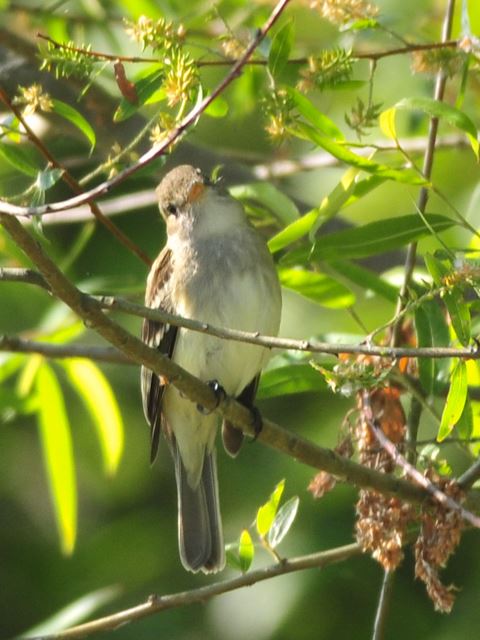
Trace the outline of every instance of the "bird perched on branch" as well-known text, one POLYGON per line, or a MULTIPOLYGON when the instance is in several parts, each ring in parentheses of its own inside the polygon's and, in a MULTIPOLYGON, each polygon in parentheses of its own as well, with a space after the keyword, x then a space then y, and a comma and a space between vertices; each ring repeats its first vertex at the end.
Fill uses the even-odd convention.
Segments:
MULTIPOLYGON (((157 188, 159 207, 166 224, 168 241, 153 264, 147 279, 146 306, 155 308, 217 326, 274 335, 278 333, 281 310, 281 293, 275 265, 263 239, 248 221, 242 205, 192 166, 182 165, 169 172, 157 188)), ((155 460, 161 432, 165 436, 174 459, 178 499, 178 533, 181 562, 186 569, 192 571, 214 572, 223 568, 225 559, 217 480, 215 438, 219 420, 215 413, 205 414, 173 386, 146 368, 142 368, 141 383, 144 412, 151 429, 151 460, 155 460)), ((260 372, 268 358, 268 350, 259 346, 232 341, 150 320, 144 320, 142 338, 150 346, 159 350, 193 375, 232 396, 252 409, 260 372)), ((222 436, 225 449, 233 456, 237 454, 243 439, 243 433, 224 420, 222 436)))

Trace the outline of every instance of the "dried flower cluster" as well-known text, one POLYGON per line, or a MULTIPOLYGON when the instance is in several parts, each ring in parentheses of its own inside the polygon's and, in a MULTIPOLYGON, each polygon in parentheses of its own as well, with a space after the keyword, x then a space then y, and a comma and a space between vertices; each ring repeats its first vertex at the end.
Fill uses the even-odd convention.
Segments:
POLYGON ((465 53, 456 49, 451 49, 443 48, 424 51, 420 51, 412 52, 411 68, 413 73, 420 73, 437 74, 441 69, 450 78, 460 72, 465 61, 465 53))
POLYGON ((247 45, 231 33, 221 37, 221 47, 224 53, 228 58, 233 60, 241 57, 244 53, 247 45))
MULTIPOLYGON (((440 581, 439 570, 445 566, 450 556, 454 552, 460 541, 464 521, 459 513, 437 505, 433 508, 425 509, 421 516, 421 531, 415 546, 415 575, 425 583, 428 595, 432 600, 436 610, 445 613, 449 613, 453 606, 455 598, 455 589, 453 585, 446 586, 440 581)), ((463 499, 464 495, 456 483, 450 480, 441 478, 436 472, 431 471, 426 474, 442 491, 460 503, 463 499)))
MULTIPOLYGON (((371 552, 373 557, 388 571, 395 570, 403 559, 403 546, 408 524, 412 521, 413 513, 411 506, 396 498, 384 496, 374 491, 362 490, 356 507, 357 513, 356 532, 357 540, 364 550, 371 552)), ((379 446, 370 426, 371 419, 397 447, 405 440, 405 416, 400 400, 400 392, 395 387, 383 387, 371 391, 368 396, 368 409, 365 405, 365 394, 359 394, 358 400, 359 416, 355 428, 358 445, 360 462, 366 466, 388 473, 393 472, 394 464, 388 453, 379 446)))
POLYGON ((352 74, 352 67, 351 52, 340 48, 322 51, 319 55, 308 57, 308 66, 300 70, 300 74, 301 78, 297 84, 297 89, 303 93, 307 93, 316 88, 323 89, 335 86, 350 79, 352 74))
MULTIPOLYGON (((316 474, 308 485, 308 489, 316 500, 317 499, 321 498, 335 487, 337 481, 336 477, 329 473, 324 471, 321 471, 316 474)), ((350 435, 347 435, 334 449, 335 452, 340 455, 347 458, 351 458, 353 454, 353 444, 350 435)))
POLYGON ((318 11, 322 17, 337 25, 343 26, 349 23, 361 20, 369 20, 373 19, 378 15, 379 11, 377 6, 364 0, 309 0, 310 7, 318 11))
POLYGON ((23 115, 27 116, 39 111, 48 112, 53 110, 53 102, 49 94, 45 92, 40 84, 34 84, 28 87, 19 87, 19 95, 15 96, 14 103, 23 107, 23 115))
POLYGON ((265 114, 267 117, 267 122, 265 129, 271 140, 276 143, 280 143, 288 137, 288 129, 293 123, 292 108, 292 104, 290 99, 285 91, 281 89, 266 97, 263 104, 265 114))

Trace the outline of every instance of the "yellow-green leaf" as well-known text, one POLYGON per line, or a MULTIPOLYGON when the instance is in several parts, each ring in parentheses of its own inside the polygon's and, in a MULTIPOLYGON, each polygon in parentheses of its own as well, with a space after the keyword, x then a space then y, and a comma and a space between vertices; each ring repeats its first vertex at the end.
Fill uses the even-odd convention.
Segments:
POLYGON ((451 432, 461 416, 466 402, 468 388, 466 364, 464 360, 458 360, 453 369, 451 376, 451 381, 450 386, 442 416, 437 438, 439 442, 445 439, 451 432))
POLYGON ((77 496, 73 449, 69 424, 62 392, 55 374, 44 361, 37 371, 36 380, 36 389, 39 397, 38 408, 38 419, 45 464, 59 533, 62 551, 67 555, 72 553, 75 544, 77 520, 77 496))
POLYGON ((241 571, 244 573, 247 572, 251 565, 254 557, 255 550, 253 542, 251 537, 249 531, 245 529, 241 532, 238 549, 238 553, 241 571))
POLYGON ((397 140, 396 128, 395 124, 396 112, 396 108, 392 107, 382 112, 379 117, 379 125, 382 132, 385 136, 393 140, 397 140))
POLYGON ((285 487, 285 480, 282 480, 277 484, 268 501, 258 509, 256 520, 256 526, 258 534, 263 538, 268 532, 275 518, 278 509, 279 503, 285 487))
POLYGON ((117 401, 110 385, 104 375, 96 365, 89 360, 81 359, 69 359, 63 363, 69 380, 84 402, 95 425, 102 452, 105 472, 109 474, 115 473, 122 455, 124 442, 124 434, 123 423, 117 401))

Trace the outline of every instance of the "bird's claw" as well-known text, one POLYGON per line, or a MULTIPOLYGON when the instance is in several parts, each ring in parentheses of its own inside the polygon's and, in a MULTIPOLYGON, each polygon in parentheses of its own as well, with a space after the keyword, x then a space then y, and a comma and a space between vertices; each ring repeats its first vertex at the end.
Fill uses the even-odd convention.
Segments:
POLYGON ((263 427, 263 420, 260 412, 258 408, 254 406, 250 407, 252 422, 252 426, 254 431, 254 435, 252 441, 253 443, 257 439, 263 427))
POLYGON ((216 399, 216 405, 212 409, 208 409, 201 405, 197 403, 197 410, 204 415, 209 415, 218 408, 221 403, 226 397, 226 393, 224 388, 220 384, 217 380, 209 380, 206 384, 211 388, 215 395, 216 399))

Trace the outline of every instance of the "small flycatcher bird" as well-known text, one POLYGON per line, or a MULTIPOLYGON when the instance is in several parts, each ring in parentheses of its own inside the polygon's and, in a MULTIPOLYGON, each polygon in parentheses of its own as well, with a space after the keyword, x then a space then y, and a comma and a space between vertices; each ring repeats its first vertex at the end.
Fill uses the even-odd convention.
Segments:
MULTIPOLYGON (((157 188, 159 207, 166 224, 168 240, 152 267, 147 280, 145 305, 217 326, 276 335, 279 328, 281 309, 280 287, 274 263, 263 239, 249 223, 241 204, 192 166, 182 165, 169 172, 157 188)), ((178 534, 180 555, 183 566, 190 571, 216 572, 224 567, 225 559, 217 480, 215 440, 219 417, 213 413, 207 415, 170 385, 146 368, 142 368, 141 385, 144 412, 151 429, 151 460, 155 460, 161 431, 168 442, 174 460, 178 500, 178 534)), ((144 320, 141 338, 149 345, 167 355, 176 363, 201 380, 219 385, 230 395, 252 409, 261 369, 268 359, 268 350, 258 346, 223 339, 158 322, 144 320)), ((244 434, 225 421, 222 428, 224 446, 230 455, 237 455, 244 434)))

